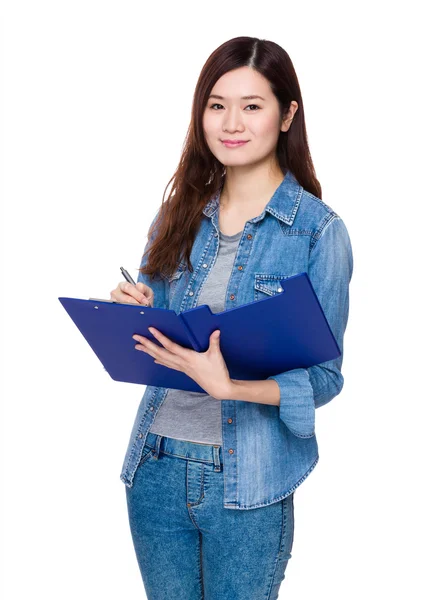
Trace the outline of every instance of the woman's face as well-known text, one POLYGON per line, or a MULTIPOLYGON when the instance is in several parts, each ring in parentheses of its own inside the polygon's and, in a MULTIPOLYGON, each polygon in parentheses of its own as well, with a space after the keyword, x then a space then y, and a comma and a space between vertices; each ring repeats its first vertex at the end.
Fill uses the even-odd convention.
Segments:
POLYGON ((279 105, 266 78, 250 67, 242 67, 226 73, 215 84, 208 99, 203 116, 203 124, 205 137, 211 152, 224 166, 246 166, 275 156, 275 151, 280 131, 287 131, 298 106, 294 100, 288 112, 281 121, 279 113, 279 105), (247 143, 236 146, 226 146, 221 140, 243 140, 247 143), (253 98, 242 98, 246 96, 261 96, 253 98))

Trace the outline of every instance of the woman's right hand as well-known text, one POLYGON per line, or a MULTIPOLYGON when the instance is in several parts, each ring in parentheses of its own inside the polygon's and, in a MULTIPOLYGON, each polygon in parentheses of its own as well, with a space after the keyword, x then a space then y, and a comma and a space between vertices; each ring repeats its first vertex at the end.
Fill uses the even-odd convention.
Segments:
POLYGON ((115 289, 110 292, 110 299, 113 301, 126 303, 139 304, 153 307, 154 297, 153 290, 148 286, 140 282, 139 282, 134 285, 126 281, 121 281, 115 289))

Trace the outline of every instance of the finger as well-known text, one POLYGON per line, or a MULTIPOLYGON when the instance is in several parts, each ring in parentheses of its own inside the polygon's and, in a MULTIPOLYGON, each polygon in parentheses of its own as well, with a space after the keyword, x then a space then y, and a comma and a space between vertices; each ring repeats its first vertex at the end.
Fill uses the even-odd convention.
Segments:
MULTIPOLYGON (((139 304, 140 302, 132 295, 127 292, 128 288, 124 289, 124 284, 128 282, 120 282, 117 288, 110 293, 110 299, 115 302, 122 302, 134 304, 139 304)), ((130 283, 129 286, 134 287, 130 283)))
POLYGON ((154 293, 152 289, 152 288, 141 282, 136 283, 136 289, 138 289, 140 293, 144 294, 143 295, 151 305, 153 305, 154 299, 154 293))
POLYGON ((177 370, 184 370, 184 361, 176 355, 165 349, 153 343, 148 340, 147 339, 143 345, 142 351, 144 351, 164 365, 177 370))
POLYGON ((111 299, 116 302, 122 302, 134 304, 141 304, 148 305, 149 301, 145 297, 133 284, 124 281, 119 283, 117 288, 111 293, 111 299))
POLYGON ((168 368, 170 368, 178 371, 182 371, 182 370, 178 365, 170 363, 165 363, 167 362, 156 360, 155 358, 154 363, 155 364, 159 364, 168 368))
POLYGON ((138 303, 143 304, 149 304, 152 296, 153 300, 153 292, 151 288, 140 282, 134 285, 134 284, 125 281, 120 283, 119 288, 120 286, 121 291, 133 297, 138 303))
POLYGON ((180 357, 188 360, 190 354, 193 351, 174 342, 167 337, 159 331, 152 327, 148 327, 149 330, 154 336, 163 346, 166 349, 170 352, 180 357))

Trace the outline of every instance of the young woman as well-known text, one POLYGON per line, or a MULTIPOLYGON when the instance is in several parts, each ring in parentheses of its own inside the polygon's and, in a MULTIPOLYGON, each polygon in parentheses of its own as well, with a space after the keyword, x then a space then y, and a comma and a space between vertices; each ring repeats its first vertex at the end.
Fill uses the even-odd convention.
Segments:
MULTIPOLYGON (((231 380, 223 357, 224 341, 215 330, 210 337, 208 351, 199 353, 179 345, 151 327, 150 336, 136 335, 132 341, 137 351, 149 353, 159 365, 183 372, 199 384, 206 394, 147 385, 133 426, 121 474, 126 490, 130 529, 148 600, 255 600, 276 599, 292 549, 294 530, 294 492, 319 461, 315 430, 315 409, 333 399, 343 388, 342 357, 306 369, 300 368, 254 381, 231 380)), ((349 285, 353 267, 351 243, 342 218, 321 200, 321 188, 315 174, 308 147, 302 99, 297 77, 288 54, 274 42, 241 36, 227 42, 215 50, 204 65, 195 90, 192 119, 170 197, 162 203, 150 227, 137 285, 121 282, 111 293, 112 300, 173 309, 177 314, 206 303, 215 314, 283 292, 279 281, 303 271, 307 272, 342 353, 349 306, 349 285)))

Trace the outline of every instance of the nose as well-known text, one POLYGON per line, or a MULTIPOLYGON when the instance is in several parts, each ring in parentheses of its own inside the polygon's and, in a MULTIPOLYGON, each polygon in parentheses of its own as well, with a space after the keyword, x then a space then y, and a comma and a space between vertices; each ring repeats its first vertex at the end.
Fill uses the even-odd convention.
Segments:
POLYGON ((240 111, 237 107, 227 110, 223 124, 224 131, 229 132, 242 131, 244 130, 242 114, 241 116, 240 111))

